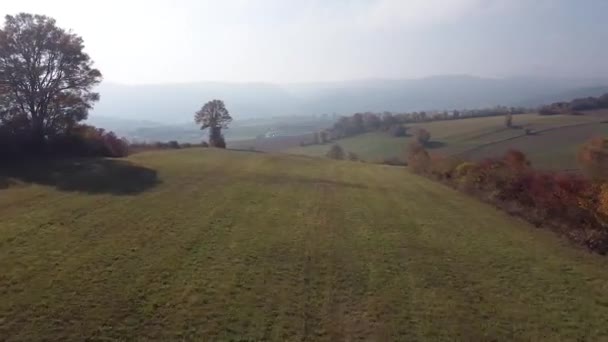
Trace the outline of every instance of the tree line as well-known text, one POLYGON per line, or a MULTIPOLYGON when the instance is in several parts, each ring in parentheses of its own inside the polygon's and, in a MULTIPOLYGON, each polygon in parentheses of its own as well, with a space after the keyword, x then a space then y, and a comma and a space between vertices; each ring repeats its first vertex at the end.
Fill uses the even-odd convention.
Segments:
POLYGON ((569 114, 580 114, 580 111, 600 109, 604 109, 608 108, 608 92, 598 97, 592 97, 578 98, 571 101, 567 101, 557 102, 544 106, 539 109, 539 114, 544 115, 569 114))
POLYGON ((362 113, 358 113, 348 116, 342 116, 336 121, 332 127, 315 133, 313 140, 310 144, 324 144, 336 140, 369 132, 378 131, 384 131, 394 136, 398 137, 407 135, 407 124, 446 120, 454 120, 490 116, 503 116, 526 113, 527 109, 523 107, 512 107, 499 106, 490 108, 467 110, 459 110, 430 113, 423 111, 418 112, 398 113, 387 112, 378 113, 368 112, 362 113))
POLYGON ((407 124, 436 121, 451 120, 492 116, 505 116, 505 127, 513 128, 513 115, 536 111, 541 115, 570 114, 577 115, 582 111, 608 108, 608 93, 598 97, 578 98, 568 102, 557 102, 534 109, 522 107, 512 107, 500 106, 482 109, 464 110, 458 110, 428 113, 424 111, 407 113, 398 113, 386 112, 380 113, 366 112, 340 117, 332 127, 316 133, 313 140, 310 144, 323 144, 343 138, 375 131, 384 131, 396 137, 407 135, 407 124))

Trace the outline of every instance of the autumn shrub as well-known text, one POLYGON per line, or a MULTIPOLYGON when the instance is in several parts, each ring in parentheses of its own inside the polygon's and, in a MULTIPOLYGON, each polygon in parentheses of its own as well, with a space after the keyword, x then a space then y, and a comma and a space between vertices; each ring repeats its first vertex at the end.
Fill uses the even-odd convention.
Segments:
POLYGON ((120 157, 125 157, 129 154, 128 143, 125 139, 118 138, 113 132, 109 132, 101 135, 103 136, 101 138, 103 147, 102 148, 104 156, 117 158, 120 157))
MULTIPOLYGON (((529 201, 528 205, 537 209, 547 216, 559 214, 565 203, 564 199, 557 196, 556 190, 559 186, 555 183, 555 179, 553 174, 545 172, 530 172, 528 179, 527 188, 521 193, 525 194, 529 201)), ((520 195, 520 203, 522 197, 520 195)))
POLYGON ((87 125, 78 125, 69 132, 71 133, 54 136, 48 139, 45 151, 46 155, 57 156, 103 157, 126 157, 129 153, 129 145, 128 141, 117 136, 113 132, 87 125))
POLYGON ((595 137, 586 142, 579 150, 578 155, 578 162, 585 173, 591 178, 595 180, 608 180, 608 139, 599 137, 595 137))
POLYGON ((471 162, 465 162, 467 161, 463 162, 462 162, 456 166, 455 170, 455 177, 459 179, 465 177, 475 168, 476 164, 471 162))
POLYGON ((453 180, 456 175, 456 169, 462 162, 456 158, 450 157, 436 157, 431 159, 429 166, 429 173, 436 178, 440 180, 444 180, 448 181, 453 180))
POLYGON ((604 223, 608 223, 608 183, 603 183, 597 188, 597 192, 596 199, 597 197, 596 205, 596 209, 598 213, 603 219, 604 223))
POLYGON ((424 173, 428 171, 431 163, 430 157, 428 153, 422 144, 418 142, 413 142, 408 146, 407 157, 407 163, 411 170, 416 173, 424 173))
POLYGON ((473 186, 478 190, 494 190, 496 189, 506 182, 509 175, 509 170, 503 161, 496 159, 485 159, 477 164, 476 167, 471 170, 469 176, 473 183, 473 186))
POLYGON ((29 143, 29 139, 27 134, 21 134, 21 132, 5 134, 0 130, 0 159, 12 160, 15 159, 23 159, 41 157, 123 157, 129 155, 129 143, 124 139, 117 137, 113 132, 87 125, 77 125, 68 131, 46 137, 42 146, 36 146, 32 148, 29 143))
MULTIPOLYGON (((538 226, 547 226, 559 232, 572 240, 600 253, 608 253, 608 184, 599 179, 594 180, 577 174, 539 171, 532 168, 528 159, 521 151, 510 150, 501 158, 487 159, 477 162, 464 162, 448 158, 430 158, 422 146, 416 142, 408 149, 408 160, 414 171, 442 181, 521 217, 538 226)), ((604 141, 593 141, 588 144, 586 153, 597 153, 598 149, 603 151, 604 141)), ((594 154, 590 160, 598 161, 602 159, 594 154)))
POLYGON ((511 170, 515 172, 520 172, 524 171, 532 165, 523 152, 516 150, 511 149, 505 153, 502 159, 507 167, 511 170))
POLYGON ((478 164, 471 162, 462 162, 457 165, 454 171, 454 186, 463 191, 468 192, 472 191, 474 189, 475 181, 475 175, 473 174, 478 164))

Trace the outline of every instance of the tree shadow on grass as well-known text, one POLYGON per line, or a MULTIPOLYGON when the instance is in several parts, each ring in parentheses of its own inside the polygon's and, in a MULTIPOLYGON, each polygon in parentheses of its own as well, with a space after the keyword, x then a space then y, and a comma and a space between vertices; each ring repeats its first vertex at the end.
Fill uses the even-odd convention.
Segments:
POLYGON ((51 186, 63 191, 71 191, 98 194, 106 193, 120 195, 127 195, 140 193, 149 189, 160 183, 156 171, 145 167, 133 164, 127 161, 112 159, 72 159, 68 160, 54 160, 32 161, 16 163, 7 167, 0 169, 0 189, 8 187, 13 181, 51 186))
POLYGON ((11 184, 15 183, 10 179, 9 179, 4 175, 0 173, 0 190, 3 189, 8 188, 11 184))
POLYGON ((306 177, 281 174, 269 175, 256 174, 248 176, 248 180, 260 184, 267 184, 280 185, 285 184, 294 185, 317 186, 326 187, 360 189, 366 189, 369 187, 365 184, 320 178, 310 178, 306 177))
POLYGON ((433 149, 440 148, 446 146, 446 143, 439 141, 430 141, 426 143, 425 146, 428 149, 433 149))

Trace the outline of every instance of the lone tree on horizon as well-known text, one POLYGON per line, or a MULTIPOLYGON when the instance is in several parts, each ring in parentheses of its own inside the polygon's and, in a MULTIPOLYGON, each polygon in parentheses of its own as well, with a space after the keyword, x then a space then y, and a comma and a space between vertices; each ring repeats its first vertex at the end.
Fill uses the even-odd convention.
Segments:
POLYGON ((225 148, 226 144, 223 136, 221 132, 222 129, 227 129, 229 123, 233 120, 224 104, 223 101, 217 99, 208 102, 198 111, 195 114, 195 122, 201 126, 201 130, 209 128, 209 145, 212 147, 225 148))
POLYGON ((102 76, 99 70, 93 68, 93 62, 83 50, 84 46, 82 38, 71 32, 58 27, 55 20, 47 16, 20 13, 14 16, 6 15, 4 25, 0 30, 0 124, 10 128, 12 134, 21 134, 29 147, 35 150, 42 150, 48 139, 59 134, 67 133, 79 122, 86 119, 93 103, 99 100, 99 94, 91 91, 93 87, 101 82, 102 76))

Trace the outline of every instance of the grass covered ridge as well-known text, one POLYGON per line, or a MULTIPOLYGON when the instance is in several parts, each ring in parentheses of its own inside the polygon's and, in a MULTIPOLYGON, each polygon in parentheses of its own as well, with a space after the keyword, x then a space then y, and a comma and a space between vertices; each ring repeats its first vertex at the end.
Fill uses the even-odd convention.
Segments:
POLYGON ((300 157, 197 149, 136 154, 117 165, 103 163, 105 169, 83 167, 63 170, 54 177, 16 177, 14 173, 0 176, 0 334, 6 340, 161 339, 339 340, 346 339, 397 340, 575 340, 600 340, 608 338, 608 276, 605 258, 569 246, 566 242, 430 180, 407 173, 403 168, 300 157), (132 189, 94 187, 93 191, 84 185, 107 176, 110 171, 124 179, 133 172, 143 172, 154 179, 132 189), (65 172, 75 172, 84 183, 66 186, 65 172))

